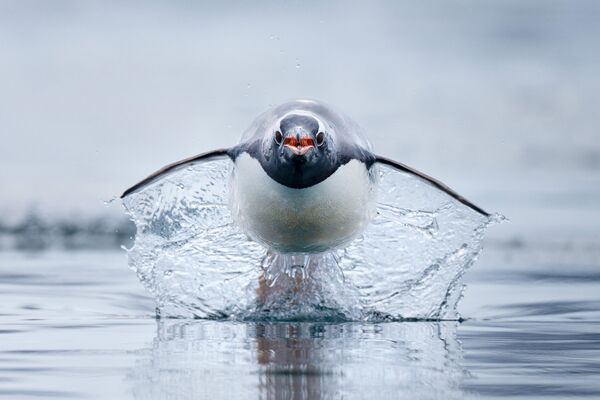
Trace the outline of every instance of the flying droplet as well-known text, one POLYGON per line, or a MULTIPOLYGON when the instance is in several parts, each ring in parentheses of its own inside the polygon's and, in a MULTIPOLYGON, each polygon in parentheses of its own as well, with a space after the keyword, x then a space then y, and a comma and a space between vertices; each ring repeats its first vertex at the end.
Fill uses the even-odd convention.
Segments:
POLYGON ((108 207, 113 203, 115 202, 118 197, 116 196, 113 197, 108 200, 106 200, 103 202, 106 207, 108 207))

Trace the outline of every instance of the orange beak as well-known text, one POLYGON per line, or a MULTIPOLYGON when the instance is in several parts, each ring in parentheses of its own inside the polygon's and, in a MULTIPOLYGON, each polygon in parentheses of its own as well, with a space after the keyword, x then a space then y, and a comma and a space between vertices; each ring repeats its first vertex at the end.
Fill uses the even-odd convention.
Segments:
POLYGON ((313 139, 307 136, 301 137, 299 141, 293 136, 288 136, 283 140, 283 145, 289 149, 293 154, 301 156, 308 152, 310 149, 314 148, 314 143, 313 139))

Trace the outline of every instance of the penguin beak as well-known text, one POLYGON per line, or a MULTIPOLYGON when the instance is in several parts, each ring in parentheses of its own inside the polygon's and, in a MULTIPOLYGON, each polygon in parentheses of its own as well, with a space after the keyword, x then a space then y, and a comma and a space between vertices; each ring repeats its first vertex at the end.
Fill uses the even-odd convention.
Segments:
POLYGON ((313 139, 307 136, 303 136, 297 137, 290 135, 285 138, 283 142, 283 146, 290 150, 294 154, 298 156, 302 156, 310 150, 314 148, 314 143, 313 139))

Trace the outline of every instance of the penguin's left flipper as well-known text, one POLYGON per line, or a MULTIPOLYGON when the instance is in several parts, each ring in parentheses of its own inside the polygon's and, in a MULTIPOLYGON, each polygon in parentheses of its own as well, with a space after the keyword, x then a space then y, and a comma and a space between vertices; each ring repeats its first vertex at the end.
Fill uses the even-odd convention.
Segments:
POLYGON ((229 149, 219 149, 213 151, 202 153, 170 164, 153 173, 141 181, 124 191, 120 198, 124 198, 129 195, 140 190, 145 187, 159 180, 164 177, 181 169, 198 163, 228 157, 229 153, 229 149))
POLYGON ((375 156, 375 164, 384 164, 402 172, 410 174, 418 178, 439 190, 444 192, 453 198, 484 216, 489 217, 490 214, 478 206, 468 200, 438 180, 409 166, 381 156, 375 156))

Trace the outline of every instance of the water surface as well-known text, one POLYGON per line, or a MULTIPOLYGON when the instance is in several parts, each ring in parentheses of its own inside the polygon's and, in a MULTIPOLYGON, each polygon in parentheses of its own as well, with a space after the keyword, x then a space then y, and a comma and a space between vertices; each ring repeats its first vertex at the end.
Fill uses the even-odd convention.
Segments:
POLYGON ((597 264, 581 262, 598 260, 598 248, 554 249, 554 256, 544 260, 532 247, 489 245, 476 268, 467 274, 469 286, 460 308, 467 321, 459 322, 320 323, 314 322, 236 322, 184 319, 156 319, 153 301, 145 293, 135 274, 127 268, 126 255, 119 251, 50 251, 42 253, 2 252, 0 259, 1 326, 0 367, 0 396, 9 399, 61 398, 134 398, 138 399, 247 398, 277 399, 370 398, 376 393, 378 398, 567 398, 600 396, 600 279, 597 264))

